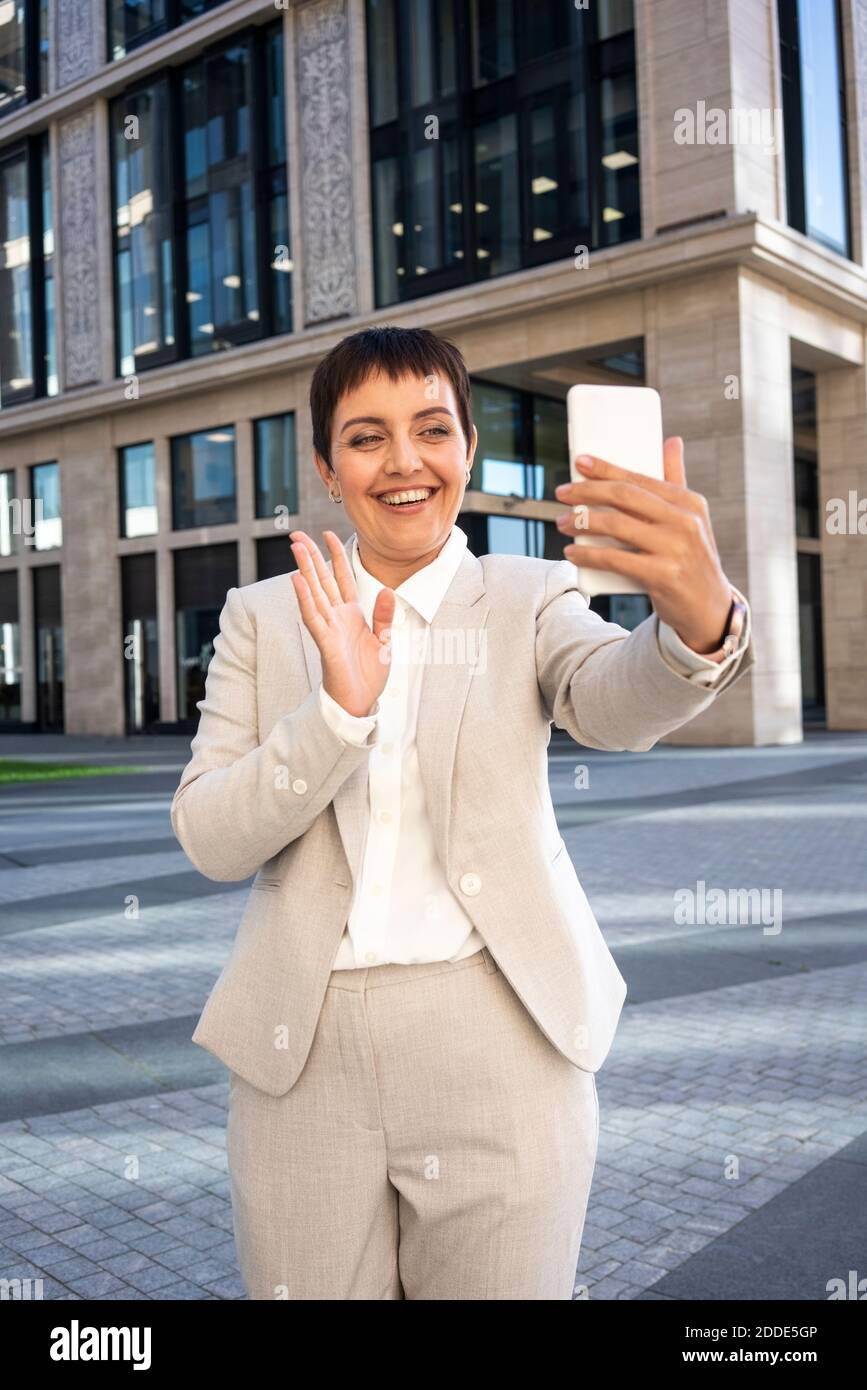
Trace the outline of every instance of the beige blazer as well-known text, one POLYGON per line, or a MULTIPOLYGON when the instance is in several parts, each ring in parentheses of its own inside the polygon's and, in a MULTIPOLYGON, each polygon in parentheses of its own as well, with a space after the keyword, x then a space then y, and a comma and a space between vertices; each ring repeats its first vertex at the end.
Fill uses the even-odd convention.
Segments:
MULTIPOLYGON (((595 1073, 609 1052, 626 992, 558 830, 549 790, 547 755, 552 720, 581 743, 599 749, 644 750, 703 710, 754 662, 751 643, 713 689, 700 686, 671 670, 659 653, 655 614, 630 632, 593 614, 578 588, 572 563, 494 553, 478 559, 467 551, 432 624, 431 649, 439 657, 424 670, 416 746, 439 855, 451 886, 519 998, 552 1044, 577 1067, 595 1073)), ((209 879, 232 881, 256 874, 231 952, 192 1035, 195 1041, 256 1087, 276 1097, 290 1090, 305 1064, 360 869, 367 790, 368 745, 343 744, 322 718, 318 694, 322 671, 317 647, 300 618, 294 587, 287 574, 227 593, 195 737, 170 810, 174 832, 193 864, 209 879)))

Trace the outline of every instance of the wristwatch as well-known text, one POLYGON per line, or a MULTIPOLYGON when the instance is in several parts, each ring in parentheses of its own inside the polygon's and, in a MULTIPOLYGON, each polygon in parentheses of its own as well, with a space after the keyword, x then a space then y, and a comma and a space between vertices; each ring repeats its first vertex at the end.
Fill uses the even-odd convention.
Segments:
POLYGON ((742 637, 747 611, 746 605, 733 591, 732 601, 720 646, 711 652, 702 654, 706 659, 716 663, 721 662, 737 650, 742 637))

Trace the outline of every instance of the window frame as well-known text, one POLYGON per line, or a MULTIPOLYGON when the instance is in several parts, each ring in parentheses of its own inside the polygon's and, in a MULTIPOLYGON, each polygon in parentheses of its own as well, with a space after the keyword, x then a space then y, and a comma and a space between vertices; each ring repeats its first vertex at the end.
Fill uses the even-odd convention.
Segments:
MULTIPOLYGON (((456 91, 443 97, 436 93, 419 107, 411 107, 411 47, 406 37, 407 0, 394 0, 394 33, 397 52, 397 117, 375 127, 372 94, 368 87, 369 181, 374 244, 380 230, 376 193, 376 168, 380 161, 396 157, 404 228, 397 254, 397 300, 378 281, 375 286, 376 307, 385 307, 496 277, 477 272, 479 264, 475 209, 474 138, 479 126, 513 114, 516 122, 519 245, 518 264, 508 274, 572 256, 576 245, 601 248, 618 242, 605 239, 602 218, 605 170, 602 165, 600 96, 604 79, 631 75, 638 104, 634 29, 599 39, 599 14, 594 6, 580 14, 589 31, 580 47, 568 46, 517 64, 507 76, 473 87, 472 38, 467 5, 455 5, 456 91), (529 128, 533 108, 554 100, 559 110, 578 91, 587 95, 588 223, 535 243, 532 238, 531 159, 529 128), (450 138, 458 139, 462 218, 461 264, 438 267, 422 275, 410 275, 414 223, 412 161, 418 150, 429 144, 435 151, 439 226, 444 226, 442 149, 450 138), (439 139, 427 143, 419 133, 422 121, 432 115, 439 119, 439 139)), ((515 53, 520 53, 528 17, 520 0, 511 0, 515 53)), ((561 187, 569 168, 564 134, 557 129, 557 165, 561 187)), ((628 238, 637 239, 641 234, 640 200, 628 238)), ((366 22, 367 57, 370 71, 372 26, 366 22)), ((636 115, 636 150, 640 160, 638 120, 636 115)), ((375 243, 373 259, 375 271, 380 256, 375 243)), ((433 67, 439 75, 438 49, 433 67)))
POLYGON ((46 131, 22 139, 0 150, 0 168, 24 157, 27 195, 30 283, 30 311, 32 339, 30 368, 32 385, 26 388, 19 388, 8 394, 0 380, 0 410, 48 396, 46 312, 42 165, 44 148, 49 148, 49 135, 46 131))
MULTIPOLYGON (((118 181, 114 155, 115 115, 133 97, 163 84, 166 95, 165 105, 169 129, 180 133, 180 139, 166 139, 173 275, 172 304, 175 342, 147 354, 146 361, 133 352, 133 375, 182 361, 204 361, 228 349, 217 348, 197 353, 192 351, 187 294, 189 283, 187 262, 188 210, 191 201, 186 198, 183 111, 183 82, 187 71, 240 44, 249 44, 248 89, 250 96, 250 151, 248 167, 255 221, 254 244, 259 319, 220 327, 220 337, 233 347, 291 334, 295 327, 277 329, 271 284, 270 213, 275 181, 283 177, 287 214, 290 204, 289 150, 282 165, 268 164, 266 103, 267 95, 267 51, 274 34, 283 30, 282 19, 263 25, 247 25, 176 66, 160 68, 125 88, 111 100, 108 126, 112 236, 112 286, 115 339, 115 377, 122 378, 121 341, 121 303, 118 264, 118 181)), ((289 284, 290 321, 294 299, 294 284, 289 284)))

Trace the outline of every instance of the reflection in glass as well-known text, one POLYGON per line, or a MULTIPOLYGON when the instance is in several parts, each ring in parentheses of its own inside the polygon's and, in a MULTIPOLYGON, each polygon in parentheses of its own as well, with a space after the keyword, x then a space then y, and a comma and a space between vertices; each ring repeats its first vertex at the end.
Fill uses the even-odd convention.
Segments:
POLYGON ((24 151, 0 163, 0 402, 4 405, 33 393, 33 361, 32 287, 27 158, 24 151))
POLYGON ((0 5, 0 114, 26 99, 26 69, 25 6, 22 0, 5 0, 0 5))
POLYGON ((255 420, 255 516, 269 517, 298 514, 297 464, 295 444, 295 419, 293 414, 289 413, 255 420), (276 508, 286 509, 277 514, 276 508))
POLYGON ((170 167, 167 81, 163 79, 152 86, 116 100, 112 107, 112 139, 114 158, 115 237, 120 373, 127 376, 146 364, 149 358, 171 356, 175 340, 173 305, 174 271, 172 244, 172 201, 169 174, 170 167))
POLYGON ((125 447, 119 450, 121 526, 121 536, 127 538, 158 533, 154 445, 151 441, 125 447))
POLYGON ((55 461, 32 466, 30 470, 33 507, 33 543, 36 550, 51 549, 62 545, 61 498, 59 466, 55 461))
POLYGON ((172 438, 173 526, 175 530, 231 523, 237 521, 234 446, 234 426, 230 426, 172 438))
POLYGON ((842 59, 840 54, 837 0, 801 0, 798 4, 798 28, 801 71, 806 228, 806 234, 848 255, 848 200, 843 101, 842 59))
POLYGON ((520 263, 516 117, 509 115, 481 126, 475 131, 474 152, 476 191, 476 236, 477 276, 497 275, 518 268, 520 263))

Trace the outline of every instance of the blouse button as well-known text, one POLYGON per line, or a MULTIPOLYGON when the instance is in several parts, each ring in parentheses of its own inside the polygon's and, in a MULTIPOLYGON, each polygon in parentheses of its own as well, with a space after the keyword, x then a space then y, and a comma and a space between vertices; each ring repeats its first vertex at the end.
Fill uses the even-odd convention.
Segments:
POLYGON ((481 887, 481 879, 476 873, 466 873, 460 878, 459 885, 463 893, 469 896, 477 895, 480 891, 481 887))
POLYGON ((300 795, 305 793, 307 790, 307 784, 305 780, 299 778, 294 780, 292 783, 292 789, 295 793, 300 795))

